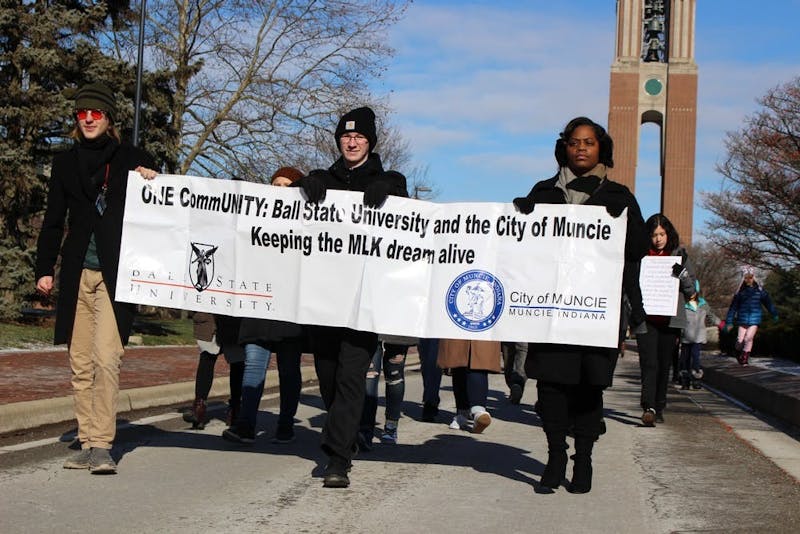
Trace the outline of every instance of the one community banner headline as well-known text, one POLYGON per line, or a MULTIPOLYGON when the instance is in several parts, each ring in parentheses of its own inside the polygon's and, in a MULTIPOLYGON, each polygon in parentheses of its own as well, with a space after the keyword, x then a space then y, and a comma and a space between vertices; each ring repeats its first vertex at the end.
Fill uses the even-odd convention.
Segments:
POLYGON ((530 215, 519 214, 511 203, 437 203, 391 197, 378 210, 364 206, 362 193, 330 190, 322 204, 306 203, 299 188, 284 188, 244 182, 162 174, 149 183, 132 171, 129 178, 116 298, 120 301, 238 316, 281 320, 305 324, 337 326, 402 336, 561 343, 617 347, 626 213, 617 218, 596 206, 538 205, 530 215))

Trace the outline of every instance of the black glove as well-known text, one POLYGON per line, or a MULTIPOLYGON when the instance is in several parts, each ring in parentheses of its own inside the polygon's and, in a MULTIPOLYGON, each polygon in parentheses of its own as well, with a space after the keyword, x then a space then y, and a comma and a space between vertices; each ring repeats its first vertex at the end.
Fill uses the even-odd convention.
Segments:
POLYGON ((524 214, 529 214, 534 210, 535 203, 527 197, 518 197, 513 199, 513 203, 516 208, 520 212, 524 214))
POLYGON ((322 180, 312 174, 310 174, 298 181, 299 186, 301 187, 308 201, 317 204, 324 200, 326 195, 326 186, 322 180))
POLYGON ((371 208, 378 208, 384 203, 389 193, 389 184, 380 180, 375 180, 366 187, 364 194, 364 204, 371 208))
POLYGON ((672 267, 672 276, 676 278, 683 278, 688 275, 688 271, 681 264, 675 263, 672 267))
POLYGON ((606 209, 608 214, 615 218, 619 217, 624 210, 626 206, 622 203, 612 203, 608 205, 607 204, 606 209))

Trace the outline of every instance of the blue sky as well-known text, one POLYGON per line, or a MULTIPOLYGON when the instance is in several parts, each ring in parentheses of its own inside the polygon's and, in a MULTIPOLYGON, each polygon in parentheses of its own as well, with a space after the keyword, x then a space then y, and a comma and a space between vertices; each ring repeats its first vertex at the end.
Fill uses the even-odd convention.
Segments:
MULTIPOLYGON (((410 143, 416 165, 428 166, 428 179, 435 184, 439 202, 474 201, 506 202, 529 191, 535 181, 554 175, 553 143, 568 119, 583 114, 606 126, 610 66, 614 58, 615 2, 611 0, 529 1, 416 0, 388 38, 397 52, 384 78, 374 86, 377 93, 387 94, 394 112, 389 119, 410 143)), ((698 119, 695 182, 694 240, 700 239, 708 213, 700 208, 698 192, 718 190, 722 179, 713 166, 725 157, 724 132, 739 129, 744 118, 758 109, 756 101, 768 89, 800 75, 800 56, 794 35, 800 15, 800 0, 771 0, 767 2, 724 0, 698 0, 695 56, 699 69, 698 119)), ((654 124, 642 127, 636 193, 645 217, 659 210, 658 131, 654 124)))

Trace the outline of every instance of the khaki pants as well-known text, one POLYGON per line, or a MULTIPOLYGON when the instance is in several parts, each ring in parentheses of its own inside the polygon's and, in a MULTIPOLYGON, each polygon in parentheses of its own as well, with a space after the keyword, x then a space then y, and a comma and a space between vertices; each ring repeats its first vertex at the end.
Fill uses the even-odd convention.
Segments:
POLYGON ((116 416, 119 387, 119 375, 123 350, 110 297, 100 271, 82 269, 72 336, 68 347, 69 351, 76 418, 78 425, 78 438, 83 449, 95 447, 110 449, 116 433, 116 416))

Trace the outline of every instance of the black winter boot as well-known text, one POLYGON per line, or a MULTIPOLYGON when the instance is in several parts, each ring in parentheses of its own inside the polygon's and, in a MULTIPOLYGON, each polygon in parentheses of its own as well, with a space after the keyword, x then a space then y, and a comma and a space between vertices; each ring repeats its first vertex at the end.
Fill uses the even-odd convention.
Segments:
POLYGON ((565 476, 567 461, 567 452, 566 434, 547 434, 548 448, 548 460, 540 481, 540 485, 553 489, 558 488, 565 476))
POLYGON ((592 476, 592 470, 591 455, 595 437, 576 436, 575 443, 576 454, 573 456, 574 462, 572 479, 567 491, 573 493, 587 493, 591 490, 592 476))

